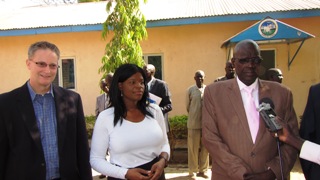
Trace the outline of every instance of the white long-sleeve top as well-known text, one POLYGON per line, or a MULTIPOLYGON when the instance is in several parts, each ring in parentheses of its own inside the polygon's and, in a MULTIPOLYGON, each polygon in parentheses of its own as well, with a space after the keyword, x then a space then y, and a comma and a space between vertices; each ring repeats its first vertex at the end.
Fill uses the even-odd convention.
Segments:
POLYGON ((305 141, 302 146, 300 153, 300 158, 316 163, 320 165, 320 145, 314 143, 309 141, 305 141))
POLYGON ((159 106, 154 104, 150 104, 149 108, 154 116, 153 118, 147 116, 140 122, 135 123, 124 119, 121 125, 119 121, 115 127, 113 122, 114 116, 114 108, 112 107, 105 110, 100 113, 95 124, 91 144, 90 161, 92 168, 101 173, 112 177, 124 179, 128 169, 144 164, 151 161, 155 158, 160 155, 161 152, 167 152, 170 156, 170 148, 166 132, 163 114, 159 106), (110 162, 106 160, 106 153, 108 149, 110 156, 110 162))

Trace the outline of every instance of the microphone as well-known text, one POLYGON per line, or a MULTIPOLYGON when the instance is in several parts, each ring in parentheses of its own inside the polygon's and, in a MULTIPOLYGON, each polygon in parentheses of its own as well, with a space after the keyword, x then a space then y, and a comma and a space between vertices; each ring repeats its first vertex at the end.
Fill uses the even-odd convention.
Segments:
POLYGON ((275 120, 277 115, 276 114, 273 109, 274 107, 273 101, 269 98, 264 98, 260 100, 260 103, 259 108, 256 109, 258 110, 260 115, 264 121, 266 126, 269 130, 269 131, 273 132, 277 132, 277 131, 282 129, 282 126, 275 120))
POLYGON ((279 138, 277 132, 277 131, 282 129, 282 127, 276 120, 276 116, 277 116, 273 109, 274 107, 273 101, 269 98, 262 98, 260 101, 259 109, 258 107, 257 109, 258 111, 264 121, 266 126, 269 130, 270 131, 275 133, 275 137, 276 137, 278 151, 280 159, 280 165, 281 179, 284 180, 283 165, 281 151, 279 138))

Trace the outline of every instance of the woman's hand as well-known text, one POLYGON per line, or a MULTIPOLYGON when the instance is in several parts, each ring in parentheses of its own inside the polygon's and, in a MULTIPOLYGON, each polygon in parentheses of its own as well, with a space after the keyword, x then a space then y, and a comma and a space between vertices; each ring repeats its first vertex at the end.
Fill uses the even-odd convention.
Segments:
POLYGON ((126 179, 133 180, 150 180, 148 179, 152 178, 153 174, 146 170, 139 168, 128 169, 126 176, 125 174, 126 179))
POLYGON ((151 180, 155 180, 159 179, 159 178, 162 174, 166 163, 164 159, 162 158, 160 158, 158 162, 154 164, 151 168, 150 174, 151 180))

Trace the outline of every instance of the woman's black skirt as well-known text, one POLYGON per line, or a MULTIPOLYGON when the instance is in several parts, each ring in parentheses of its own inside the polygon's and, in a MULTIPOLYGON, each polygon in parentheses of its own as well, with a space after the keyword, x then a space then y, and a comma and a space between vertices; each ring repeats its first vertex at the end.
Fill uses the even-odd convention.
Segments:
MULTIPOLYGON (((153 159, 152 161, 145 164, 141 165, 135 168, 140 168, 146 170, 150 170, 153 164, 157 163, 159 160, 158 156, 157 158, 153 159)), ((166 180, 165 177, 164 170, 161 176, 160 176, 158 180, 166 180)), ((122 179, 110 177, 107 177, 108 180, 124 180, 122 179)))

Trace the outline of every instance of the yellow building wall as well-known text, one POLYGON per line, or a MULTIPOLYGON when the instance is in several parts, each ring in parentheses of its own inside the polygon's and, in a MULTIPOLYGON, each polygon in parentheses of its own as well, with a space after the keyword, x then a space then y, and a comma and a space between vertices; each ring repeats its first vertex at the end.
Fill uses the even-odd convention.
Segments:
MULTIPOLYGON (((220 48, 221 44, 227 39, 255 23, 257 21, 247 21, 249 22, 223 23, 196 25, 176 26, 148 28, 148 38, 140 43, 144 54, 161 54, 163 58, 163 78, 168 84, 172 95, 173 111, 169 113, 170 116, 186 114, 185 105, 185 97, 186 89, 195 83, 193 77, 196 70, 200 69, 204 71, 206 75, 205 84, 212 83, 216 77, 224 75, 224 67, 227 56, 227 52, 225 48, 220 48)), ((88 115, 94 114, 96 97, 99 95, 100 91, 98 84, 101 75, 98 74, 98 70, 101 65, 101 58, 103 54, 106 43, 101 37, 101 32, 80 32, 8 37, 0 37, 0 75, 2 78, 2 82, 0 86, 0 93, 6 92, 25 83, 29 75, 25 64, 28 46, 35 41, 46 40, 55 43, 60 49, 62 57, 75 57, 75 63, 76 91, 81 95, 83 102, 85 114, 88 115)), ((318 37, 320 34, 320 17, 315 17, 311 18, 285 19, 279 19, 279 20, 312 34, 317 37, 305 41, 305 42, 289 69, 288 66, 288 46, 285 44, 278 44, 260 45, 261 49, 274 49, 276 52, 276 67, 282 70, 284 77, 283 84, 287 86, 292 90, 294 98, 294 106, 298 116, 302 115, 306 103, 309 87, 313 84, 320 82, 320 41, 318 37)), ((290 57, 292 58, 300 43, 290 44, 290 57)))

